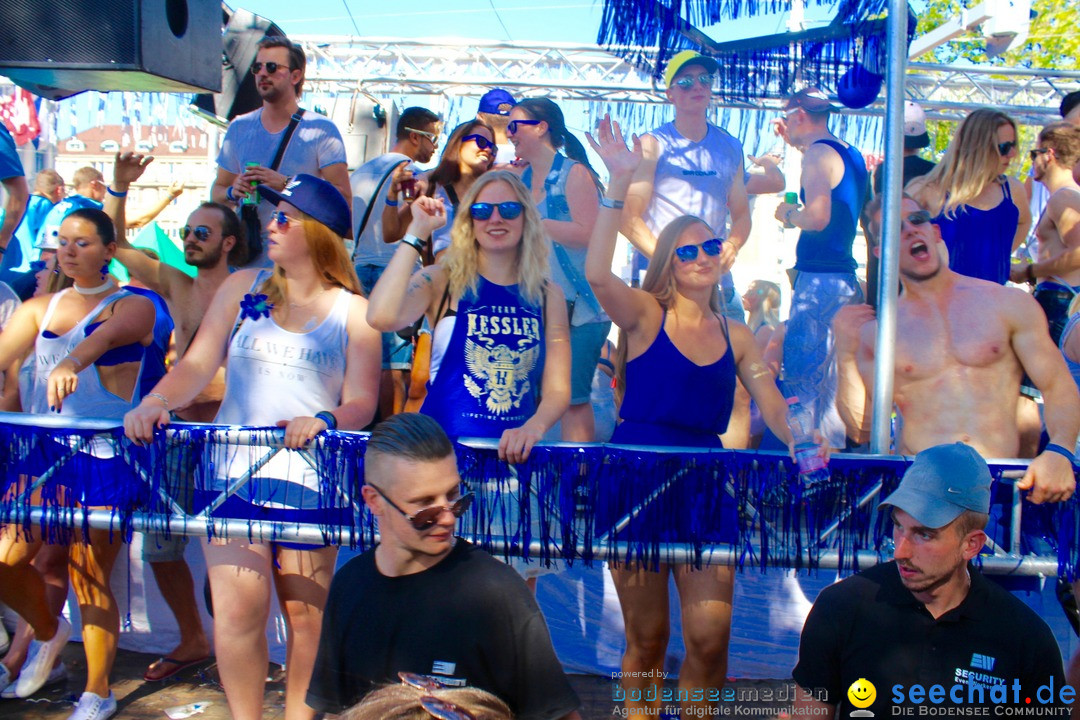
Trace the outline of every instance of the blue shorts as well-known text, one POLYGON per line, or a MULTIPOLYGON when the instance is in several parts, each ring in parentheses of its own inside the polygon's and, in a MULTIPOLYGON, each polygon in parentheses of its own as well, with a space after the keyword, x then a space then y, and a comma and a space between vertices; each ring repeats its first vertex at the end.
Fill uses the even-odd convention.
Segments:
MULTIPOLYGON (((403 338, 396 332, 382 332, 382 370, 407 370, 411 369, 413 349, 411 341, 403 338)), ((385 270, 385 266, 369 265, 359 265, 355 268, 365 296, 369 296, 375 285, 385 270)))
POLYGON ((571 367, 571 405, 588 404, 591 399, 593 379, 602 348, 611 328, 611 321, 602 321, 570 327, 571 367))

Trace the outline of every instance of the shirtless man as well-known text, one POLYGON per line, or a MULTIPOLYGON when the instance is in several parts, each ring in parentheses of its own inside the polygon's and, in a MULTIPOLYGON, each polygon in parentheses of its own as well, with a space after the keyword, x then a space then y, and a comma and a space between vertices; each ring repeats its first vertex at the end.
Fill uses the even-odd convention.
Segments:
MULTIPOLYGON (((198 268, 194 278, 171 266, 146 256, 125 239, 125 196, 131 184, 139 178, 154 158, 132 153, 118 153, 115 160, 114 179, 106 198, 105 209, 117 226, 118 249, 116 257, 135 279, 163 297, 175 322, 174 341, 177 359, 186 352, 216 291, 230 273, 229 265, 239 266, 245 262, 247 248, 237 216, 229 207, 216 203, 203 203, 189 216, 183 239, 186 262, 198 268)), ((196 605, 193 579, 184 557, 187 538, 176 534, 166 537, 147 534, 143 543, 143 560, 150 564, 161 592, 177 620, 181 635, 180 644, 168 655, 150 665, 143 677, 150 681, 163 680, 206 658, 210 649, 196 605)), ((174 411, 179 419, 194 422, 211 422, 216 414, 224 389, 224 370, 190 406, 174 411)))
MULTIPOLYGON (((1025 371, 1045 397, 1045 418, 1051 445, 1031 462, 1019 488, 1032 490, 1029 499, 1035 503, 1065 501, 1075 490, 1074 470, 1069 458, 1080 428, 1080 394, 1050 337, 1038 305, 1025 292, 954 273, 943 256, 944 243, 929 214, 907 195, 903 199, 899 262, 903 293, 898 302, 893 398, 904 424, 896 443, 899 452, 908 456, 936 445, 957 441, 970 444, 985 458, 1015 458, 1019 447, 1016 413, 1021 375, 1025 371)), ((851 436, 861 441, 866 439, 874 369, 876 326, 873 310, 865 304, 841 308, 834 321, 839 375, 838 408, 851 436)), ((870 211, 872 236, 878 238, 882 212, 878 206, 870 211)))
POLYGON ((1067 309, 1074 296, 1080 292, 1080 187, 1072 176, 1072 168, 1080 158, 1080 127, 1063 121, 1046 126, 1039 134, 1036 150, 1031 150, 1033 177, 1044 184, 1051 194, 1036 226, 1038 242, 1038 261, 1027 265, 1017 264, 1011 269, 1011 281, 1018 283, 1039 281, 1033 295, 1047 315, 1052 340, 1058 344, 1067 319, 1067 309))

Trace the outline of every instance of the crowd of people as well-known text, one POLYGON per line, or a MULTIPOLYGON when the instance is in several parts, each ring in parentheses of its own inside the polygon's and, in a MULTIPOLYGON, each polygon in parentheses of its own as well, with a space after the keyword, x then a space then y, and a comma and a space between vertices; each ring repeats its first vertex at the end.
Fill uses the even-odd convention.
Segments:
MULTIPOLYGON (((324 431, 372 429, 364 460, 363 502, 379 522, 380 544, 337 569, 337 548, 219 536, 202 543, 216 618, 212 646, 201 624, 183 537, 147 535, 142 550, 182 632, 178 646, 146 669, 146 681, 162 681, 215 655, 232 718, 261 718, 268 654, 265 632, 275 592, 287 627, 285 716, 536 718, 577 718, 579 703, 559 663, 535 598, 536 564, 498 562, 453 534, 472 499, 458 475, 451 438, 497 438, 499 458, 516 466, 543 440, 712 448, 795 448, 785 396, 810 409, 822 454, 866 445, 874 374, 876 319, 852 249, 861 222, 874 258, 881 252, 881 209, 862 152, 829 128, 835 107, 822 91, 808 87, 789 96, 775 133, 802 155, 798 202, 779 202, 775 220, 799 231, 789 318, 779 322, 780 286, 758 280, 740 298, 729 272, 753 237, 750 199, 783 191, 788 182, 771 157, 746 159, 739 139, 708 121, 717 61, 692 51, 679 52, 666 65, 665 91, 674 119, 648 133, 628 137, 607 117, 586 140, 607 171, 604 182, 555 102, 492 90, 481 99, 476 116, 453 129, 433 171, 416 167, 434 159, 444 132, 439 115, 417 106, 400 113, 391 150, 348 173, 342 136, 327 118, 301 108, 305 54, 283 37, 263 40, 251 67, 262 106, 233 120, 225 134, 210 200, 193 209, 181 234, 188 275, 131 246, 124 231, 156 212, 128 222, 125 195, 153 158, 118 153, 110 183, 92 167, 75 172, 70 196, 54 170, 38 172, 32 197, 9 136, 0 131, 0 177, 8 196, 0 236, 0 410, 122 420, 127 438, 144 445, 172 421, 281 427, 287 450, 302 450, 324 431), (631 285, 611 271, 620 231, 636 251, 631 285), (133 280, 122 288, 107 270, 115 258, 133 280)), ((916 154, 930 143, 921 109, 907 106, 895 376, 895 452, 919 458, 890 499, 897 561, 842 583, 816 603, 794 678, 805 688, 828 687, 824 705, 835 713, 849 684, 867 673, 845 648, 845 621, 863 629, 858 653, 879 649, 882 621, 844 608, 871 602, 876 587, 929 613, 888 615, 891 628, 948 617, 989 621, 968 596, 993 597, 995 613, 1020 613, 969 566, 984 544, 990 480, 983 458, 1032 457, 1020 486, 1035 503, 1072 497, 1080 415, 1080 93, 1069 94, 1030 152, 1033 169, 1027 184, 1007 174, 1019 150, 1016 122, 998 110, 977 110, 963 120, 937 166, 916 154), (1011 261, 1033 224, 1037 250, 1028 263, 1011 261), (964 488, 955 499, 941 489, 955 476, 964 488), (1006 283, 1032 283, 1034 296, 1006 283)), ((62 613, 70 577, 80 608, 88 680, 71 719, 103 720, 118 712, 108 681, 119 635, 119 613, 108 579, 123 542, 104 529, 72 534, 64 545, 10 524, 0 528, 0 600, 23 619, 0 666, 0 697, 25 698, 67 676, 59 655, 72 630, 62 613)), ((686 653, 678 678, 687 708, 711 702, 690 690, 724 686, 735 580, 732 566, 611 566, 627 635, 622 667, 627 710, 648 711, 669 641, 669 579, 677 587, 686 653)), ((206 460, 173 446, 166 462, 195 476, 185 509, 249 474, 252 479, 221 508, 254 519, 331 524, 350 508, 322 496, 317 470, 295 451, 253 465, 253 454, 222 448, 206 460)), ((44 489, 82 507, 123 509, 146 500, 119 458, 91 444, 44 489), (115 465, 109 483, 88 483, 79 462, 115 465)), ((1061 677, 1061 664, 1008 641, 985 652, 1016 656, 1001 672, 1012 678, 1061 677)), ((734 540, 738 509, 730 498, 715 521, 714 542, 734 540)), ((1004 635, 1045 638, 1043 621, 1032 614, 1004 635)), ((511 492, 523 509, 538 502, 524 483, 511 492)), ((31 475, 4 478, 4 493, 21 492, 31 475)), ((905 636, 912 658, 927 650, 905 636)))

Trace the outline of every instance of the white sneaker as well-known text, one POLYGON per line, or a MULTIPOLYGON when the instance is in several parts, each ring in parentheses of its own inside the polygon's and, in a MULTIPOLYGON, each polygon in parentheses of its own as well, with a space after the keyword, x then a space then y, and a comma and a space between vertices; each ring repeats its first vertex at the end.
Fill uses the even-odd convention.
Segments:
POLYGON ((74 711, 67 720, 105 720, 113 716, 117 711, 117 703, 112 692, 105 698, 89 692, 84 692, 76 706, 74 711))
POLYGON ((15 683, 11 676, 10 672, 4 664, 0 663, 0 698, 8 696, 5 695, 9 690, 14 694, 15 683))
MULTIPOLYGON (((43 687, 66 681, 67 677, 67 672, 66 667, 62 661, 51 672, 43 687)), ((10 680, 5 688, 0 682, 0 699, 14 699, 19 697, 17 694, 17 680, 10 680)), ((4 676, 0 674, 0 680, 4 676)))
POLYGON ((56 660, 66 644, 71 632, 71 624, 64 618, 60 616, 57 631, 53 638, 46 642, 32 641, 28 650, 28 657, 20 673, 16 689, 17 696, 21 698, 28 698, 47 683, 56 660))

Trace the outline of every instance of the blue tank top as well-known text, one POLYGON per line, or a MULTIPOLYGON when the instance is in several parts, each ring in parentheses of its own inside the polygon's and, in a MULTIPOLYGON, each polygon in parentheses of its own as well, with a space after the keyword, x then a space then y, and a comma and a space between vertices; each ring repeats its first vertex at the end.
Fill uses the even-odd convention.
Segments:
MULTIPOLYGON (((796 271, 813 272, 851 273, 857 266, 852 254, 852 247, 860 214, 865 202, 869 176, 862 156, 858 148, 831 140, 818 140, 814 144, 824 144, 836 151, 842 159, 844 166, 844 174, 840 182, 831 192, 831 213, 828 225, 821 231, 802 230, 796 249, 796 271)), ((805 189, 800 188, 800 197, 805 204, 805 189)))
POLYGON ((720 318, 728 347, 720 359, 710 365, 700 366, 687 359, 671 341, 664 328, 666 311, 658 335, 646 351, 626 364, 626 390, 620 412, 623 423, 617 427, 612 439, 613 443, 658 445, 721 446, 718 435, 726 431, 732 409, 736 382, 736 370, 726 318, 720 318))
POLYGON ((421 412, 436 419, 450 437, 499 437, 504 430, 519 426, 535 413, 539 400, 545 355, 543 308, 528 304, 521 296, 517 285, 503 286, 489 282, 480 276, 475 294, 470 290, 459 300, 450 337, 434 380, 430 384, 421 412))
POLYGON ((1012 201, 1009 182, 1003 177, 1000 178, 1003 195, 1001 202, 993 208, 984 210, 964 205, 956 209, 951 218, 942 213, 933 222, 938 226, 949 253, 949 265, 952 270, 963 275, 986 280, 1003 285, 1009 280, 1012 246, 1019 221, 1019 210, 1012 201))

